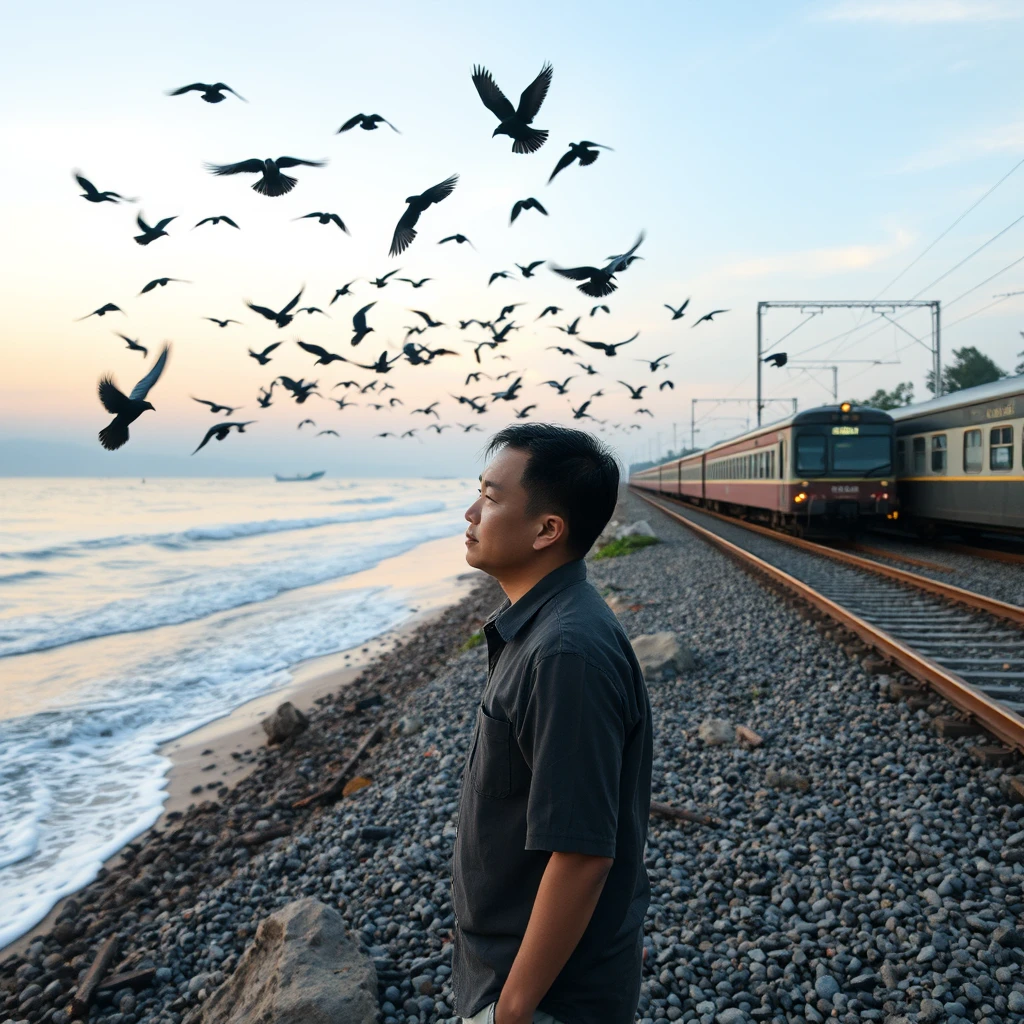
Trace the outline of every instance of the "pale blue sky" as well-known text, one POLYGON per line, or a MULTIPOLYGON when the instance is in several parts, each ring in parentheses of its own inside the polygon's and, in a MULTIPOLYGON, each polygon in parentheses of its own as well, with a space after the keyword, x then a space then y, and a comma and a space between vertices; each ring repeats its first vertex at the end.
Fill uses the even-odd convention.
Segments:
MULTIPOLYGON (((581 371, 545 346, 566 338, 532 319, 550 301, 584 315, 585 337, 620 341, 640 329, 633 355, 669 353, 674 388, 634 404, 616 380, 661 380, 631 359, 586 358, 605 375, 572 382, 574 403, 603 387, 591 410, 610 423, 644 421, 644 430, 613 436, 626 460, 688 432, 691 398, 753 395, 755 306, 759 299, 871 298, 1024 156, 1020 59, 1024 4, 994 0, 825 0, 813 3, 522 3, 502 9, 477 3, 74 5, 25 6, 8 19, 2 127, 8 155, 0 172, 8 265, 0 417, 9 470, 24 466, 27 439, 37 471, 79 461, 83 471, 265 472, 294 466, 343 473, 462 473, 479 448, 479 433, 394 444, 372 434, 424 424, 422 417, 276 403, 247 434, 183 462, 213 420, 188 394, 254 407, 255 390, 277 371, 320 378, 325 390, 344 373, 316 372, 290 340, 299 336, 346 354, 373 358, 387 340, 394 353, 415 305, 442 319, 495 315, 503 302, 526 301, 509 361, 484 370, 526 369, 526 398, 544 418, 565 419, 568 404, 539 381, 581 371), (282 304, 305 282, 305 301, 324 306, 337 285, 394 268, 437 279, 419 291, 357 287, 358 305, 378 298, 377 336, 350 351, 346 331, 357 301, 281 332, 268 331, 240 300, 282 304), (107 417, 94 396, 98 374, 111 370, 127 390, 146 364, 111 335, 112 328, 155 344, 173 338, 174 356, 126 450, 105 454, 94 439, 107 417), (552 88, 536 123, 552 133, 537 155, 513 156, 469 81, 473 62, 484 63, 514 99, 546 59, 555 66, 552 88), (590 302, 544 267, 533 281, 485 283, 489 272, 542 257, 570 266, 626 250, 643 226, 648 238, 609 302, 613 315, 590 321, 590 302), (327 169, 304 169, 291 196, 269 201, 249 191, 250 178, 213 179, 200 164, 283 154, 331 159, 327 169), (179 213, 169 236, 142 250, 131 241, 136 207, 94 206, 79 199, 70 168, 79 167, 100 187, 140 195, 148 219, 179 213), (404 199, 456 171, 462 178, 453 197, 424 214, 414 246, 396 261, 386 251, 404 199), (546 178, 568 142, 585 137, 615 147, 590 168, 571 167, 547 187, 546 178), (194 95, 169 99, 163 91, 195 80, 228 82, 250 101, 206 105, 194 95), (340 122, 357 111, 382 113, 403 130, 333 134, 340 122), (353 236, 290 218, 317 208, 340 212, 353 236), (342 432, 342 442, 296 436, 301 414, 342 432), (217 212, 245 221, 236 238, 192 223, 217 212), (537 195, 552 216, 528 213, 509 228, 508 208, 525 195, 537 195), (163 274, 191 279, 190 285, 135 299, 143 283, 163 274), (285 338, 280 360, 261 370, 243 352, 285 338), (129 317, 71 321, 106 301, 125 306, 129 317), (204 314, 244 319, 247 333, 232 335, 198 319, 204 314), (474 239, 480 254, 434 242, 458 229, 474 239), (688 317, 673 324, 662 304, 689 297, 688 317), (715 306, 731 309, 714 324, 689 325, 715 306), (656 419, 632 415, 637 404, 651 406, 656 419)), ((1003 292, 1024 288, 1024 262, 945 311, 944 348, 976 344, 1009 370, 1017 363, 1024 300, 1010 299, 956 324, 1003 292)), ((883 295, 912 296, 1022 215, 1022 167, 883 295)), ((929 355, 893 327, 820 347, 814 357, 902 359, 897 366, 840 365, 840 396, 856 398, 909 378, 922 398, 929 355)), ((391 374, 408 407, 457 389, 475 363, 458 336, 438 330, 430 341, 467 351, 461 359, 391 374)), ((920 297, 948 303, 1024 254, 1024 221, 920 297)), ((829 374, 787 370, 766 370, 767 395, 797 395, 803 408, 828 400, 829 374)), ((783 346, 792 354, 855 325, 861 315, 837 311, 800 329, 783 346)), ((702 406, 704 444, 736 431, 738 409, 702 406)), ((799 315, 779 312, 768 318, 768 340, 796 326, 799 315)), ((475 418, 488 432, 506 423, 510 409, 475 418)), ((443 422, 467 421, 462 409, 445 398, 443 422)), ((928 322, 922 313, 904 324, 921 336, 928 322)))

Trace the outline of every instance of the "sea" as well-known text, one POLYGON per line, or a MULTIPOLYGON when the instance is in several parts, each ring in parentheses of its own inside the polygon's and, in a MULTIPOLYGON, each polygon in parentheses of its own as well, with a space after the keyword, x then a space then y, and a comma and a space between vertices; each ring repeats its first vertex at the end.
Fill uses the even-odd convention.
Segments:
POLYGON ((415 596, 387 584, 374 585, 372 570, 383 560, 465 530, 463 514, 476 488, 469 480, 427 479, 278 482, 266 480, 7 479, 0 481, 0 894, 0 949, 38 923, 61 897, 90 882, 107 858, 155 822, 161 813, 170 761, 157 749, 164 743, 227 714, 239 705, 288 686, 294 667, 304 660, 351 649, 407 620, 415 610, 415 596), (366 586, 345 581, 357 572, 366 586))

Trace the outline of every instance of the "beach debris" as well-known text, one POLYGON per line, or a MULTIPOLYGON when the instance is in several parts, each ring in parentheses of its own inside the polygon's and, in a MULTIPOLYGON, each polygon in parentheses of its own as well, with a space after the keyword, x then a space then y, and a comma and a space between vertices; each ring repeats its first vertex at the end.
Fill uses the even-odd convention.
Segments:
POLYGON ((645 678, 655 679, 694 669, 696 664, 692 651, 680 643, 675 634, 666 631, 653 634, 646 634, 635 637, 631 641, 634 650, 645 678))
POLYGON ((424 724, 421 716, 417 715, 408 715, 400 718, 392 724, 390 731, 392 735, 400 735, 404 736, 411 735, 421 730, 424 724))
POLYGON ((291 834, 291 827, 286 824, 278 824, 242 833, 238 838, 238 842, 245 846, 258 846, 279 838, 283 838, 291 834))
POLYGON ((366 776, 356 776, 348 781, 343 788, 342 793, 343 796, 348 796, 372 784, 372 779, 366 776))
POLYGON ((301 711, 290 702, 286 701, 277 707, 275 711, 261 723, 266 734, 268 745, 274 745, 296 737, 308 727, 310 721, 301 711))
POLYGON ((78 987, 68 1011, 72 1019, 79 1018, 85 1019, 90 1005, 104 976, 111 965, 116 954, 117 936, 112 935, 104 941, 78 987))
POLYGON ((104 979, 96 988, 96 992, 115 992, 125 988, 137 991, 149 986, 156 976, 157 968, 153 967, 127 971, 111 975, 104 979))
POLYGON ((379 693, 375 693, 345 705, 344 709, 345 715, 351 715, 374 706, 378 706, 383 703, 383 699, 379 693))
POLYGON ((629 536, 652 537, 657 537, 647 520, 640 520, 630 524, 619 526, 614 532, 612 539, 619 540, 629 536))
POLYGON ((736 735, 734 725, 725 718, 705 718, 698 726, 698 737, 706 746, 718 746, 732 743, 736 735))
POLYGON ((650 814, 677 820, 690 822, 719 828, 721 822, 709 815, 680 808, 664 803, 651 800, 650 805, 650 814))
POLYGON ((737 725, 735 729, 735 739, 739 742, 744 743, 751 747, 758 747, 762 745, 764 741, 762 736, 745 725, 737 725))
POLYGON ((362 738, 353 754, 329 784, 319 791, 293 803, 293 808, 301 808, 317 802, 329 802, 335 800, 338 796, 343 795, 344 789, 356 765, 369 747, 384 735, 384 727, 382 723, 376 723, 362 738))
POLYGON ((275 1024, 308 1024, 312 1021, 336 1021, 348 1024, 373 1024, 377 1018, 377 976, 374 961, 362 955, 346 933, 344 921, 339 911, 309 896, 286 905, 262 921, 233 974, 186 1019, 191 1024, 241 1024, 253 1021, 271 1021, 275 1024))
POLYGON ((768 768, 765 773, 764 780, 765 785, 776 789, 805 792, 810 788, 810 779, 795 771, 783 768, 782 769, 768 768))

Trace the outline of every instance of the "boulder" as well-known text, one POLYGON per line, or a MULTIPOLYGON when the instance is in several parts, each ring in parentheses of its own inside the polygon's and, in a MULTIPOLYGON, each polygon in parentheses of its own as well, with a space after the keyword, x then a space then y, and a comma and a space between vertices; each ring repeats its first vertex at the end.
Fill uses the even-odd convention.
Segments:
POLYGON ((621 539, 630 536, 657 537, 647 520, 641 520, 630 524, 619 526, 614 533, 614 539, 621 539))
POLYGON ((647 634, 635 637, 631 643, 646 679, 662 678, 686 671, 690 671, 695 668, 695 660, 692 652, 678 641, 674 634, 666 631, 653 634, 647 634))
POLYGON ((260 923, 254 940, 246 949, 234 973, 187 1020, 192 1024, 374 1024, 377 1018, 377 976, 373 962, 362 955, 346 933, 340 912, 310 897, 286 905, 260 923))
POLYGON ((622 525, 619 520, 613 518, 606 525, 598 537, 593 546, 592 550, 596 551, 607 544, 616 539, 618 529, 622 525))
POLYGON ((732 723, 725 719, 715 718, 709 718, 702 721, 698 727, 698 738, 706 745, 712 746, 725 745, 733 742, 735 735, 735 729, 732 723))
POLYGON ((308 727, 310 721, 301 711, 290 702, 286 701, 282 704, 269 716, 262 721, 262 726, 267 735, 268 745, 274 745, 296 737, 308 727))

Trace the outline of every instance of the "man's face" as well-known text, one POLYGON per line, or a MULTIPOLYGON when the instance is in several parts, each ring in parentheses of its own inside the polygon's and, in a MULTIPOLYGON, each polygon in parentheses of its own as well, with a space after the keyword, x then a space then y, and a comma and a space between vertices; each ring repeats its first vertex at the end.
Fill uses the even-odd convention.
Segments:
POLYGON ((480 495, 464 514, 470 525, 466 531, 467 563, 491 575, 501 576, 503 571, 515 570, 529 564, 535 556, 535 544, 544 515, 527 517, 528 494, 520 483, 529 458, 527 453, 506 447, 499 452, 481 474, 480 495))

